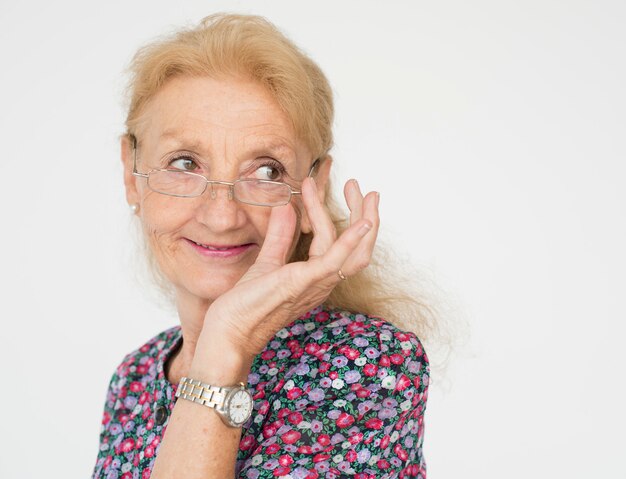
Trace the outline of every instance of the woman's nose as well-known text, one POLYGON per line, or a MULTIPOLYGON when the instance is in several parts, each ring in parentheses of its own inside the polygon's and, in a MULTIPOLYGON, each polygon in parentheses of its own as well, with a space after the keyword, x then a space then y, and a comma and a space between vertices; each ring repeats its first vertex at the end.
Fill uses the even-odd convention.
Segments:
POLYGON ((207 189, 211 198, 216 200, 218 191, 221 187, 226 190, 227 190, 228 194, 228 199, 231 200, 234 198, 234 185, 226 182, 222 183, 215 181, 207 184, 207 189))
POLYGON ((232 186, 223 184, 208 184, 206 190, 199 198, 200 203, 198 206, 198 220, 216 232, 222 232, 241 227, 245 220, 245 214, 241 208, 242 204, 235 200, 233 194, 232 186))

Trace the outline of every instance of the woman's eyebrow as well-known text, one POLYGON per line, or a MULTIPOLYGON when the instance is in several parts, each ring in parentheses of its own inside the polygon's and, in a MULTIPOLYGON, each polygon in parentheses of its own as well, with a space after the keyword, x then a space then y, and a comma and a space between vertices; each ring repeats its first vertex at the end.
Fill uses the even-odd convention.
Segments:
POLYGON ((284 146, 275 145, 273 146, 258 146, 246 151, 246 156, 255 156, 253 157, 268 156, 275 157, 275 159, 279 159, 289 161, 294 161, 296 156, 294 151, 290 147, 284 146))
POLYGON ((286 141, 279 137, 261 138, 254 138, 246 137, 243 143, 245 154, 257 156, 269 155, 276 156, 281 159, 295 161, 296 157, 297 157, 295 149, 286 141))
MULTIPOLYGON (((243 139, 243 151, 241 154, 247 157, 254 156, 256 157, 269 155, 287 161, 294 161, 298 158, 295 149, 286 141, 281 138, 277 138, 261 139, 257 138, 253 139, 247 137, 243 139)), ((185 135, 185 132, 175 128, 168 128, 161 133, 159 137, 159 143, 168 145, 168 147, 182 148, 198 151, 203 151, 208 148, 208 143, 200 138, 185 135)))
POLYGON ((200 148, 204 145, 201 139, 194 137, 188 137, 182 132, 174 128, 170 128, 172 129, 167 129, 162 132, 158 139, 159 143, 172 144, 178 147, 183 146, 187 148, 194 149, 200 148))

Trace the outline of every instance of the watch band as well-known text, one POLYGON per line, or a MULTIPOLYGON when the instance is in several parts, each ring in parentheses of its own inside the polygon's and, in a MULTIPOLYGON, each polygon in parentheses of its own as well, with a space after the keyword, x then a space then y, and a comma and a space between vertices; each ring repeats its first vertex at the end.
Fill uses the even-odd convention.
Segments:
POLYGON ((227 426, 234 427, 241 427, 245 421, 249 418, 252 410, 252 397, 242 382, 235 386, 227 387, 220 387, 201 382, 202 381, 183 377, 178 386, 175 396, 176 398, 180 397, 214 409, 218 413, 222 420, 227 426), (244 411, 244 415, 241 417, 241 405, 235 406, 239 413, 234 413, 232 401, 235 396, 240 396, 243 391, 243 398, 248 407, 244 411))
POLYGON ((203 405, 221 410, 223 408, 226 396, 233 389, 239 386, 231 387, 220 387, 209 385, 198 380, 182 377, 176 392, 175 397, 180 397, 203 405))

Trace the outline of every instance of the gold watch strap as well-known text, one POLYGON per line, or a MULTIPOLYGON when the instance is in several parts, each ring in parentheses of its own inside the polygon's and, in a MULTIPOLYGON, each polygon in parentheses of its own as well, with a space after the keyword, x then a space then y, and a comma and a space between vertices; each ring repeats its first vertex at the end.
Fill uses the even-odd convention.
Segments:
POLYGON ((210 407, 221 410, 223 406, 227 395, 230 390, 240 387, 239 386, 231 387, 218 387, 203 383, 199 380, 194 380, 189 378, 183 377, 178 386, 175 397, 180 397, 210 407))

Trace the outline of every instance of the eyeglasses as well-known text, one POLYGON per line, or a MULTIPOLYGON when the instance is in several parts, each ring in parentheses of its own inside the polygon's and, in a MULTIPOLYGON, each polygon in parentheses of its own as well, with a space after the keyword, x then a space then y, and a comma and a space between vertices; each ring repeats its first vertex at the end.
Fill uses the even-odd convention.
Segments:
MULTIPOLYGON (((134 153, 133 164, 133 175, 146 178, 148 186, 152 191, 163 194, 178 197, 196 197, 202 195, 210 184, 210 192, 212 200, 216 198, 215 185, 229 186, 229 200, 234 199, 242 203, 250 205, 272 207, 284 205, 290 202, 293 195, 300 195, 301 191, 293 189, 288 183, 259 179, 238 179, 232 182, 215 180, 210 180, 204 176, 196 173, 173 169, 153 169, 146 173, 141 173, 136 170, 137 150, 137 141, 135 136, 131 135, 134 153)), ((311 176, 320 162, 319 157, 313 163, 307 176, 311 176)))

